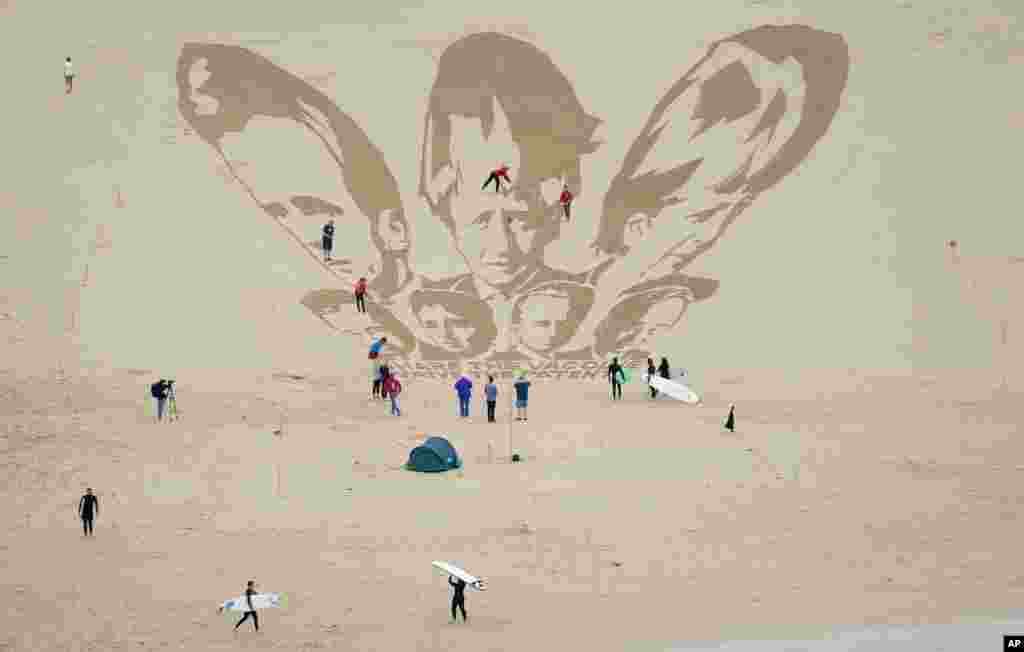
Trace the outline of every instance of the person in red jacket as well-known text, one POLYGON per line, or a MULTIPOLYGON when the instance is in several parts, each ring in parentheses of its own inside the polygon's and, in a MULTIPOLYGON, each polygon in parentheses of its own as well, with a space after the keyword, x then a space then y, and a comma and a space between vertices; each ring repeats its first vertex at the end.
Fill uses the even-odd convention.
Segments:
POLYGON ((384 381, 384 389, 391 400, 391 414, 394 416, 401 416, 398 400, 398 396, 402 390, 402 386, 399 380, 395 374, 390 374, 384 381))
POLYGON ((559 199, 559 201, 563 209, 566 221, 570 220, 570 208, 574 197, 572 193, 570 192, 567 184, 565 184, 559 199))
POLYGON ((365 296, 367 289, 367 280, 365 277, 361 277, 355 285, 354 292, 356 306, 358 312, 366 313, 365 296))
POLYGON ((485 190, 492 180, 495 182, 496 192, 500 192, 501 186, 501 180, 504 179, 509 184, 511 184, 511 180, 508 175, 509 167, 503 164, 502 166, 497 169, 492 171, 483 185, 481 190, 485 190))

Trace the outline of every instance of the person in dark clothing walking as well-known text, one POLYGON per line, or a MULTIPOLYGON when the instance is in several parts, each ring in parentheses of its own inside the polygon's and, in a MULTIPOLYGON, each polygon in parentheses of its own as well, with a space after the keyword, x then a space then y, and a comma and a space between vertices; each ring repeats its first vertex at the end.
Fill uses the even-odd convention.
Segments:
POLYGON ((726 420, 724 426, 725 429, 734 434, 735 425, 734 404, 731 403, 729 412, 726 420))
POLYGON ((658 375, 665 379, 670 379, 670 372, 669 363, 667 358, 663 357, 660 364, 658 368, 658 375))
POLYGON ((500 192, 501 188, 501 180, 504 179, 509 184, 511 184, 511 180, 508 175, 509 168, 507 165, 503 165, 497 169, 492 171, 483 185, 481 190, 485 190, 490 183, 494 181, 496 189, 496 192, 500 192))
POLYGON ((156 421, 160 423, 163 419, 169 393, 170 385, 168 381, 163 378, 151 385, 151 395, 155 398, 157 402, 156 421))
POLYGON ((79 515, 83 523, 83 528, 84 536, 91 536, 93 533, 93 523, 94 517, 99 515, 99 507, 98 500, 91 488, 87 488, 85 495, 81 497, 78 508, 79 515))
POLYGON ((608 368, 608 378, 612 387, 612 396, 613 400, 621 400, 622 394, 622 382, 624 375, 623 369, 619 363, 616 356, 612 361, 608 368))
MULTIPOLYGON (((649 383, 651 378, 656 377, 657 371, 652 358, 648 358, 647 374, 649 383)), ((651 386, 650 389, 650 396, 652 399, 657 398, 658 390, 651 386)))
POLYGON ((457 621, 456 612, 457 608, 461 611, 464 623, 466 622, 465 595, 466 582, 460 579, 449 576, 448 582, 454 589, 451 606, 451 617, 453 623, 457 621))
POLYGON ((252 596, 257 594, 255 582, 251 580, 247 582, 247 586, 245 592, 245 597, 247 602, 248 610, 244 612, 243 616, 236 624, 234 628, 236 630, 251 616, 254 623, 255 631, 259 632, 258 614, 252 604, 252 596))
POLYGON ((498 390, 493 376, 488 376, 488 383, 485 385, 484 390, 487 412, 487 421, 491 423, 496 422, 495 418, 495 414, 498 390))
POLYGON ((333 239, 335 232, 334 219, 328 221, 328 223, 323 226, 322 233, 322 246, 324 258, 324 261, 327 262, 331 260, 333 245, 333 239))

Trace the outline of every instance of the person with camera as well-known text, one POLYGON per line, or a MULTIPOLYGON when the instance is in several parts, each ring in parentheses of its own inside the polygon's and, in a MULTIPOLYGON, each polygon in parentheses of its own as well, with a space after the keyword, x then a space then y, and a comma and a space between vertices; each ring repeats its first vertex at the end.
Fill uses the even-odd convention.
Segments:
POLYGON ((163 420, 169 397, 173 400, 173 380, 160 379, 160 380, 151 385, 151 394, 157 403, 156 420, 158 422, 164 421, 163 420))

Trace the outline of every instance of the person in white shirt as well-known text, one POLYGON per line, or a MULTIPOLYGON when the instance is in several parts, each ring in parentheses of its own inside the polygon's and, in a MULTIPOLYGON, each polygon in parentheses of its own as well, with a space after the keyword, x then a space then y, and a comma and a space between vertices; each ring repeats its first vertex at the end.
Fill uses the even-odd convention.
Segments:
POLYGON ((74 74, 73 73, 72 62, 70 57, 66 57, 64 64, 64 76, 66 88, 66 93, 70 94, 72 91, 74 74))

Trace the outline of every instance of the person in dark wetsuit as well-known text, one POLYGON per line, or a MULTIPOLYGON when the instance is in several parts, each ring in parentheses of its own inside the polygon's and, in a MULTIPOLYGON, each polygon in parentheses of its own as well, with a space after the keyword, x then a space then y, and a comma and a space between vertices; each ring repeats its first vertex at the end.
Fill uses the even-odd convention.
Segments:
POLYGON ((448 582, 454 589, 451 606, 451 617, 453 623, 457 621, 456 612, 457 609, 461 611, 464 623, 466 622, 465 595, 466 582, 460 579, 449 576, 448 582))
POLYGON ((335 232, 334 219, 328 221, 328 223, 323 226, 322 233, 322 246, 325 263, 326 262, 331 260, 333 245, 333 240, 335 232))
POLYGON ((623 369, 619 363, 616 356, 612 361, 608 368, 608 377, 612 387, 612 396, 613 400, 621 400, 622 396, 622 391, 623 369))
POLYGON ((252 604, 252 596, 257 594, 255 582, 251 580, 247 582, 247 586, 245 592, 245 598, 247 603, 248 609, 243 615, 243 616, 236 624, 234 628, 236 630, 251 616, 254 623, 255 631, 259 631, 258 615, 252 604))
POLYGON ((83 531, 85 536, 91 536, 93 533, 93 521, 95 516, 98 516, 99 510, 98 499, 93 493, 91 488, 87 488, 86 494, 81 497, 78 508, 79 515, 83 523, 83 531))
POLYGON ((658 368, 658 375, 665 379, 670 379, 670 370, 669 363, 667 358, 663 357, 660 364, 658 368))
MULTIPOLYGON (((655 377, 657 374, 657 370, 655 366, 652 358, 648 358, 648 364, 647 371, 648 379, 655 377)), ((657 397, 658 390, 651 386, 650 389, 650 396, 652 399, 657 397)))

